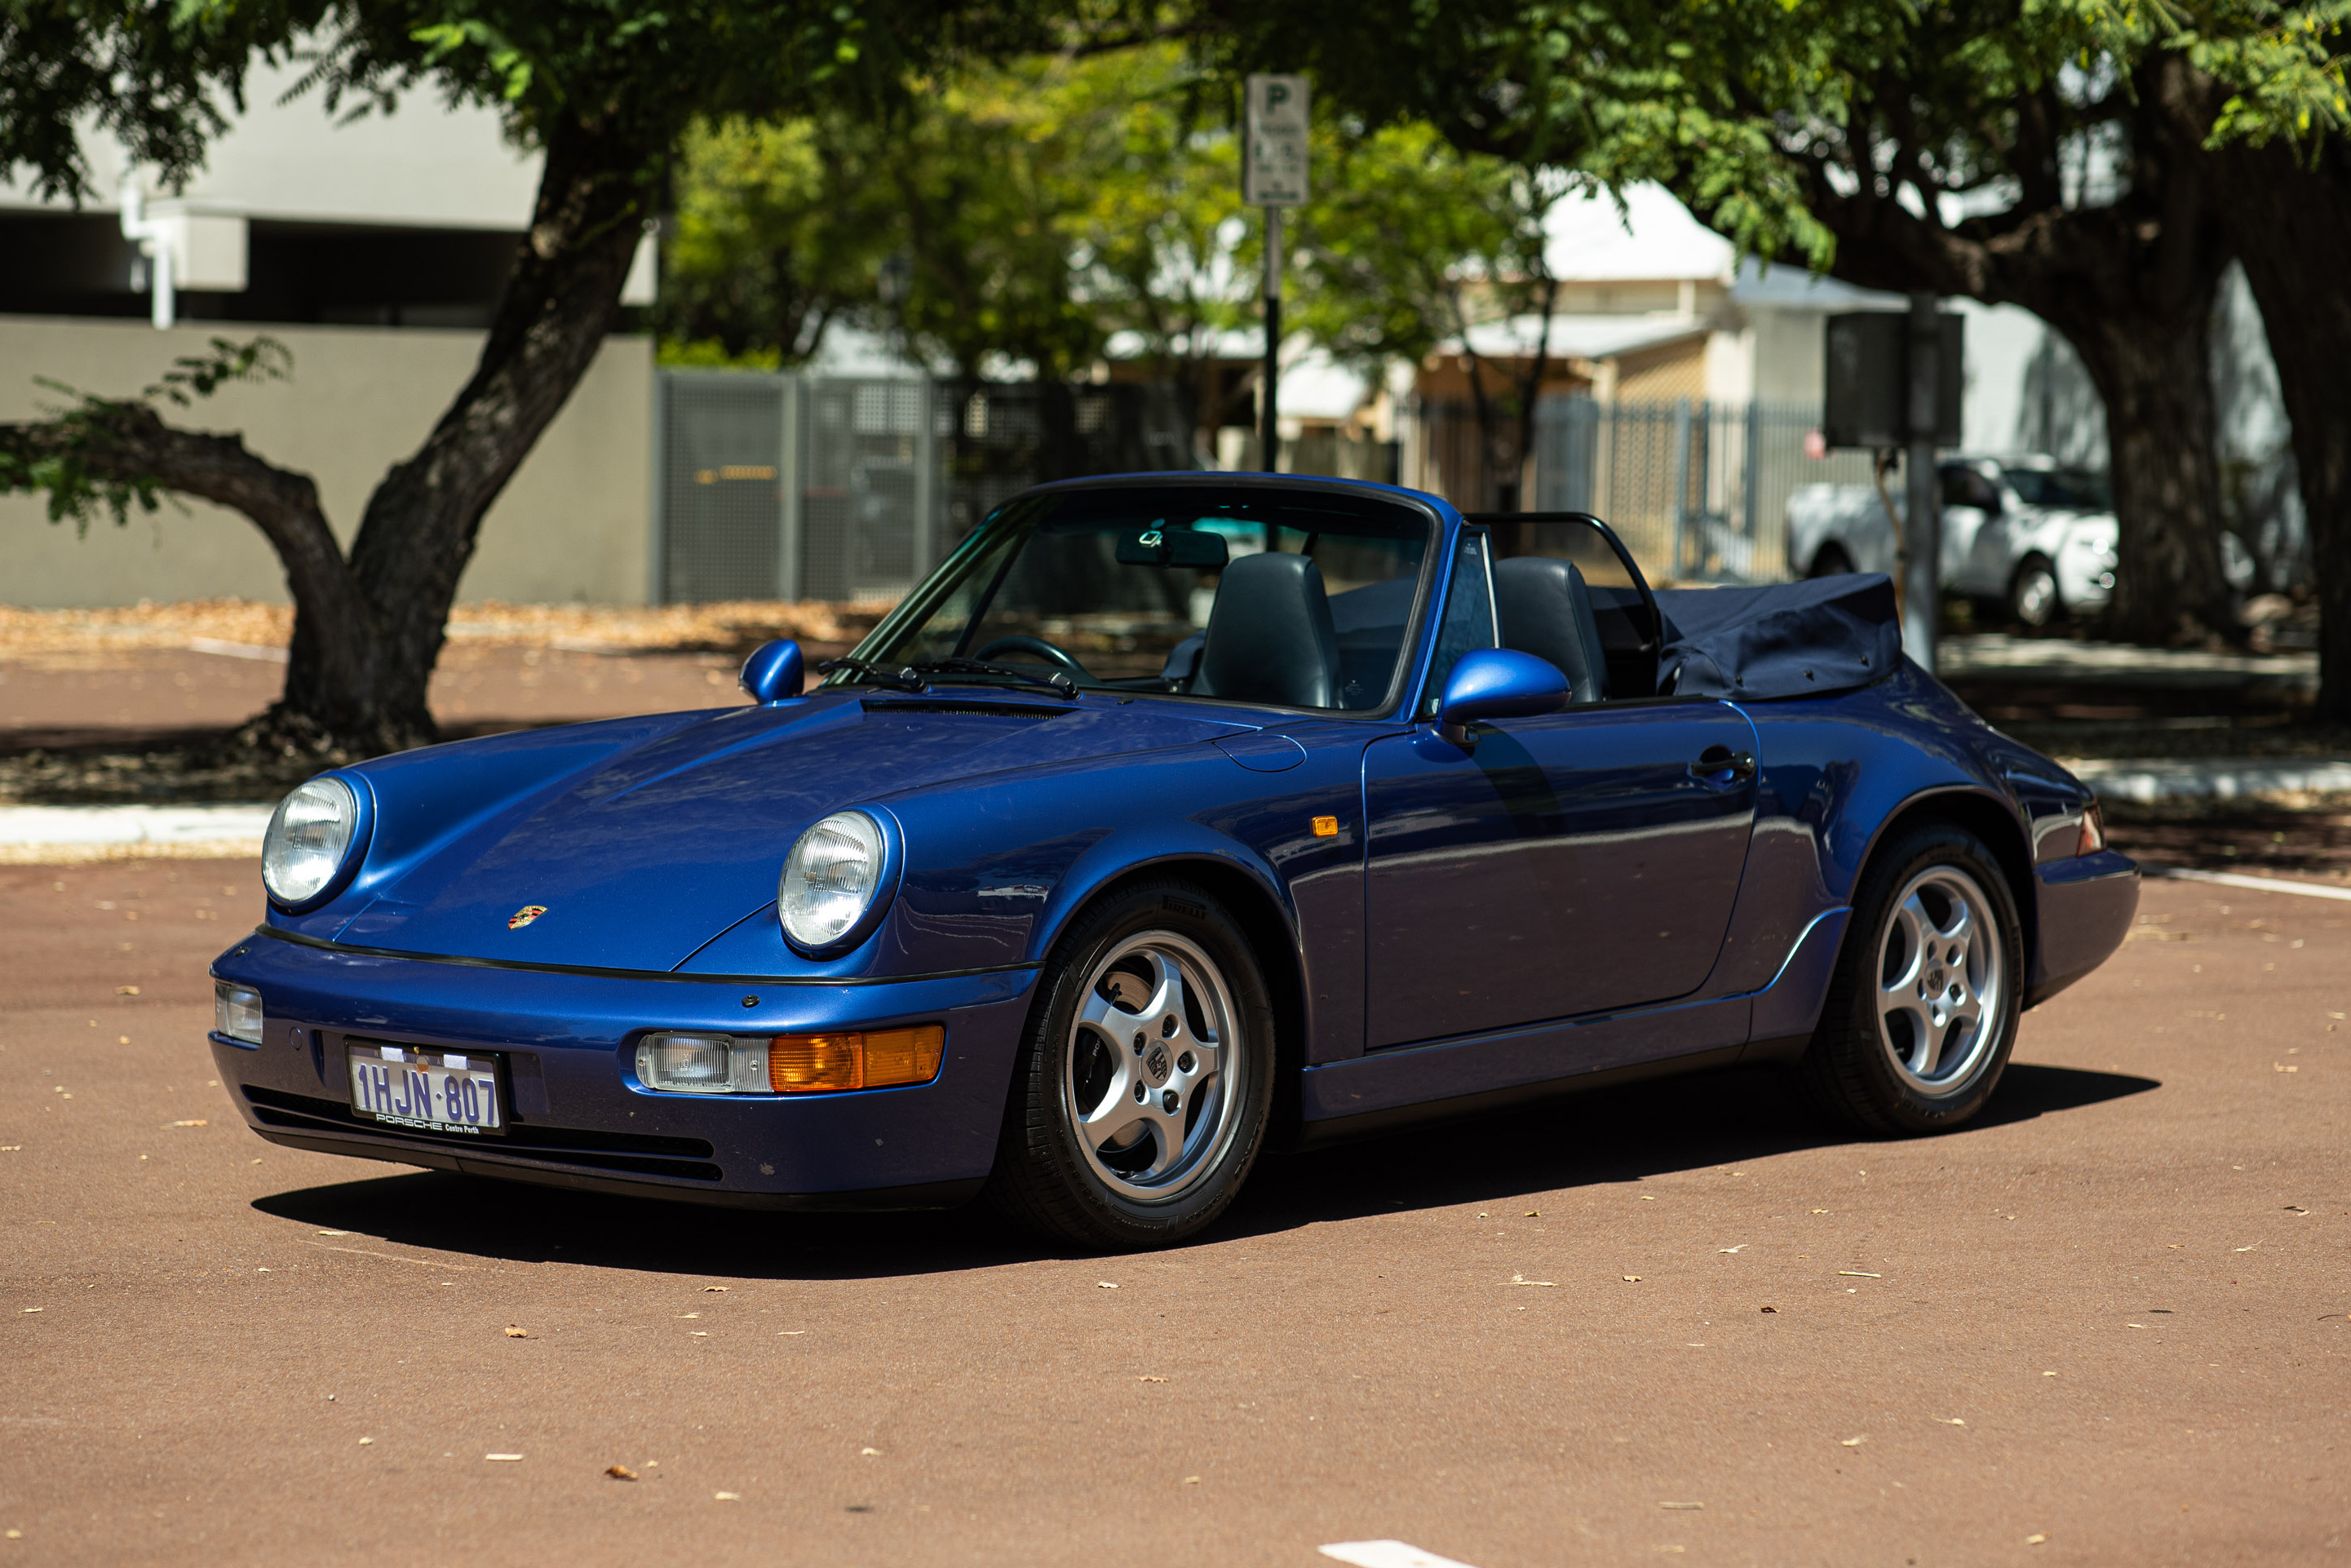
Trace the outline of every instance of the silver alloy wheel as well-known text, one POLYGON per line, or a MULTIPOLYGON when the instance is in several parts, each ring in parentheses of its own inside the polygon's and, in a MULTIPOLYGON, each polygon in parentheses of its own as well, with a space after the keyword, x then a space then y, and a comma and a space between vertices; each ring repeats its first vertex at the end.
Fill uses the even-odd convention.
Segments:
POLYGON ((2020 573, 2012 594, 2012 607, 2018 621, 2028 626, 2038 628, 2046 626, 2054 619, 2059 609, 2059 591, 2053 570, 2037 561, 2028 564, 2020 573))
POLYGON ((1248 1081, 1241 1054, 1247 1048, 1227 982, 1205 952, 1186 936, 1155 929, 1128 936, 1099 963, 1088 980, 1064 1050, 1063 1096, 1078 1145, 1094 1174, 1123 1197, 1144 1202, 1167 1201, 1186 1190, 1213 1167, 1238 1131, 1239 1104, 1226 1086, 1248 1081))
POLYGON ((1912 1090, 1938 1099, 1966 1091, 1996 1051, 2006 1011, 2006 947, 1989 898, 1972 876, 1952 865, 1937 865, 1917 873, 1902 890, 1882 932, 1877 1008, 1879 1042, 1895 1071, 1912 1090))

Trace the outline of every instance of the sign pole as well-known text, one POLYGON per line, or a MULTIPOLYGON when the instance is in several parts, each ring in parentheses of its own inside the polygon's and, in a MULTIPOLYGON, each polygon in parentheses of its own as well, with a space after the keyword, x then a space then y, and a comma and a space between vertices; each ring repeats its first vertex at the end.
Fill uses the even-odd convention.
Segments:
POLYGON ((1259 402, 1260 468, 1268 473, 1279 471, 1279 357, 1282 336, 1283 208, 1306 202, 1309 159, 1309 87, 1305 77, 1290 75, 1250 75, 1246 83, 1242 177, 1244 204, 1262 206, 1265 214, 1263 300, 1265 335, 1259 402))
POLYGON ((1936 670, 1939 609, 1940 501, 1936 454, 1938 420, 1938 392, 1942 379, 1939 357, 1941 345, 1936 296, 1923 291, 1911 294, 1907 319, 1907 447, 1905 457, 1906 479, 1902 612, 1904 648, 1908 656, 1930 674, 1936 670))
POLYGON ((1261 378, 1260 423, 1261 469, 1267 473, 1278 472, 1280 449, 1278 414, 1279 354, 1282 336, 1281 317, 1282 303, 1281 287, 1282 209, 1278 205, 1265 206, 1265 252, 1263 293, 1265 340, 1261 378))

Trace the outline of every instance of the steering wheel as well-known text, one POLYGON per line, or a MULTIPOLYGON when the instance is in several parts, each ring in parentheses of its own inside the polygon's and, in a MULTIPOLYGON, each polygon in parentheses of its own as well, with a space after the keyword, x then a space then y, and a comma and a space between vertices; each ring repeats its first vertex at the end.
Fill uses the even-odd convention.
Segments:
POLYGON ((1025 652, 1034 654, 1076 676, 1091 680, 1091 675, 1076 658, 1060 647, 1040 638, 1026 635, 1008 635, 995 639, 977 651, 973 657, 987 662, 1006 652, 1025 652))

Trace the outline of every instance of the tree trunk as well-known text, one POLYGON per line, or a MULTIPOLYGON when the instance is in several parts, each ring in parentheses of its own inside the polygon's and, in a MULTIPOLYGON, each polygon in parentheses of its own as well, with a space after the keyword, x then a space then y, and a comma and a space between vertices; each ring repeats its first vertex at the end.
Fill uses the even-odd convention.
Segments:
POLYGON ((2233 634, 2236 617, 2220 549, 2222 517, 2210 367, 2210 323, 2220 273, 2211 268, 2165 308, 2112 308, 2054 321, 2081 356, 2106 407, 2110 478, 2118 528, 2116 583, 2103 616, 2103 632, 2117 640, 2158 645, 2202 640, 2216 631, 2233 634))
POLYGON ((475 372, 415 455, 392 468, 370 497, 349 562, 363 608, 371 654, 360 676, 319 654, 330 638, 319 622, 327 607, 298 601, 297 624, 285 695, 277 711, 303 726, 389 747, 434 737, 427 691, 458 583, 475 547, 482 517, 585 374, 611 327, 653 190, 643 178, 655 150, 621 143, 610 133, 567 120, 550 137, 533 217, 493 319, 475 372))
POLYGON ((2351 358, 2351 150, 2332 140, 2308 162, 2287 145, 2231 147, 2215 155, 2217 203, 2236 232, 2249 283, 2262 312, 2289 422, 2313 552, 2320 604, 2318 717, 2330 723, 2351 723, 2351 382, 2344 371, 2351 358))
POLYGON ((2123 162, 2128 185, 2111 205, 2065 207, 2054 179, 2022 182, 2043 204, 1947 225, 1915 214, 1887 193, 1832 177, 1824 166, 1808 172, 1808 206, 1837 237, 1834 276, 1862 287, 1900 292, 1920 290, 2022 306, 2062 332, 2082 355, 2105 402, 2120 559, 2105 623, 2112 635, 2165 644, 2189 637, 2241 634, 2222 569, 2219 473, 2209 370, 2210 321, 2218 285, 2231 256, 2200 131, 2188 133, 2174 106, 2194 87, 2176 55, 2145 63, 2135 75, 2123 162))

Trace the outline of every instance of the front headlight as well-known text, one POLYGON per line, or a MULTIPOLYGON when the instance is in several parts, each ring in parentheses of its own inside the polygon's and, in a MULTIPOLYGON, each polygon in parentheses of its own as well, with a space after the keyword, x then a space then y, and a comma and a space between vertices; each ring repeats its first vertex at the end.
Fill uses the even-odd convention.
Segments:
POLYGON ((358 802, 350 784, 329 775, 305 782, 287 795, 274 813, 264 840, 263 877, 269 894, 284 904, 298 904, 315 896, 334 879, 350 848, 358 821, 358 802))
POLYGON ((862 811, 843 811, 827 817, 808 830, 793 846, 785 862, 778 887, 778 911, 786 935, 803 947, 821 947, 839 938, 863 916, 880 890, 885 858, 884 841, 879 824, 862 811))

